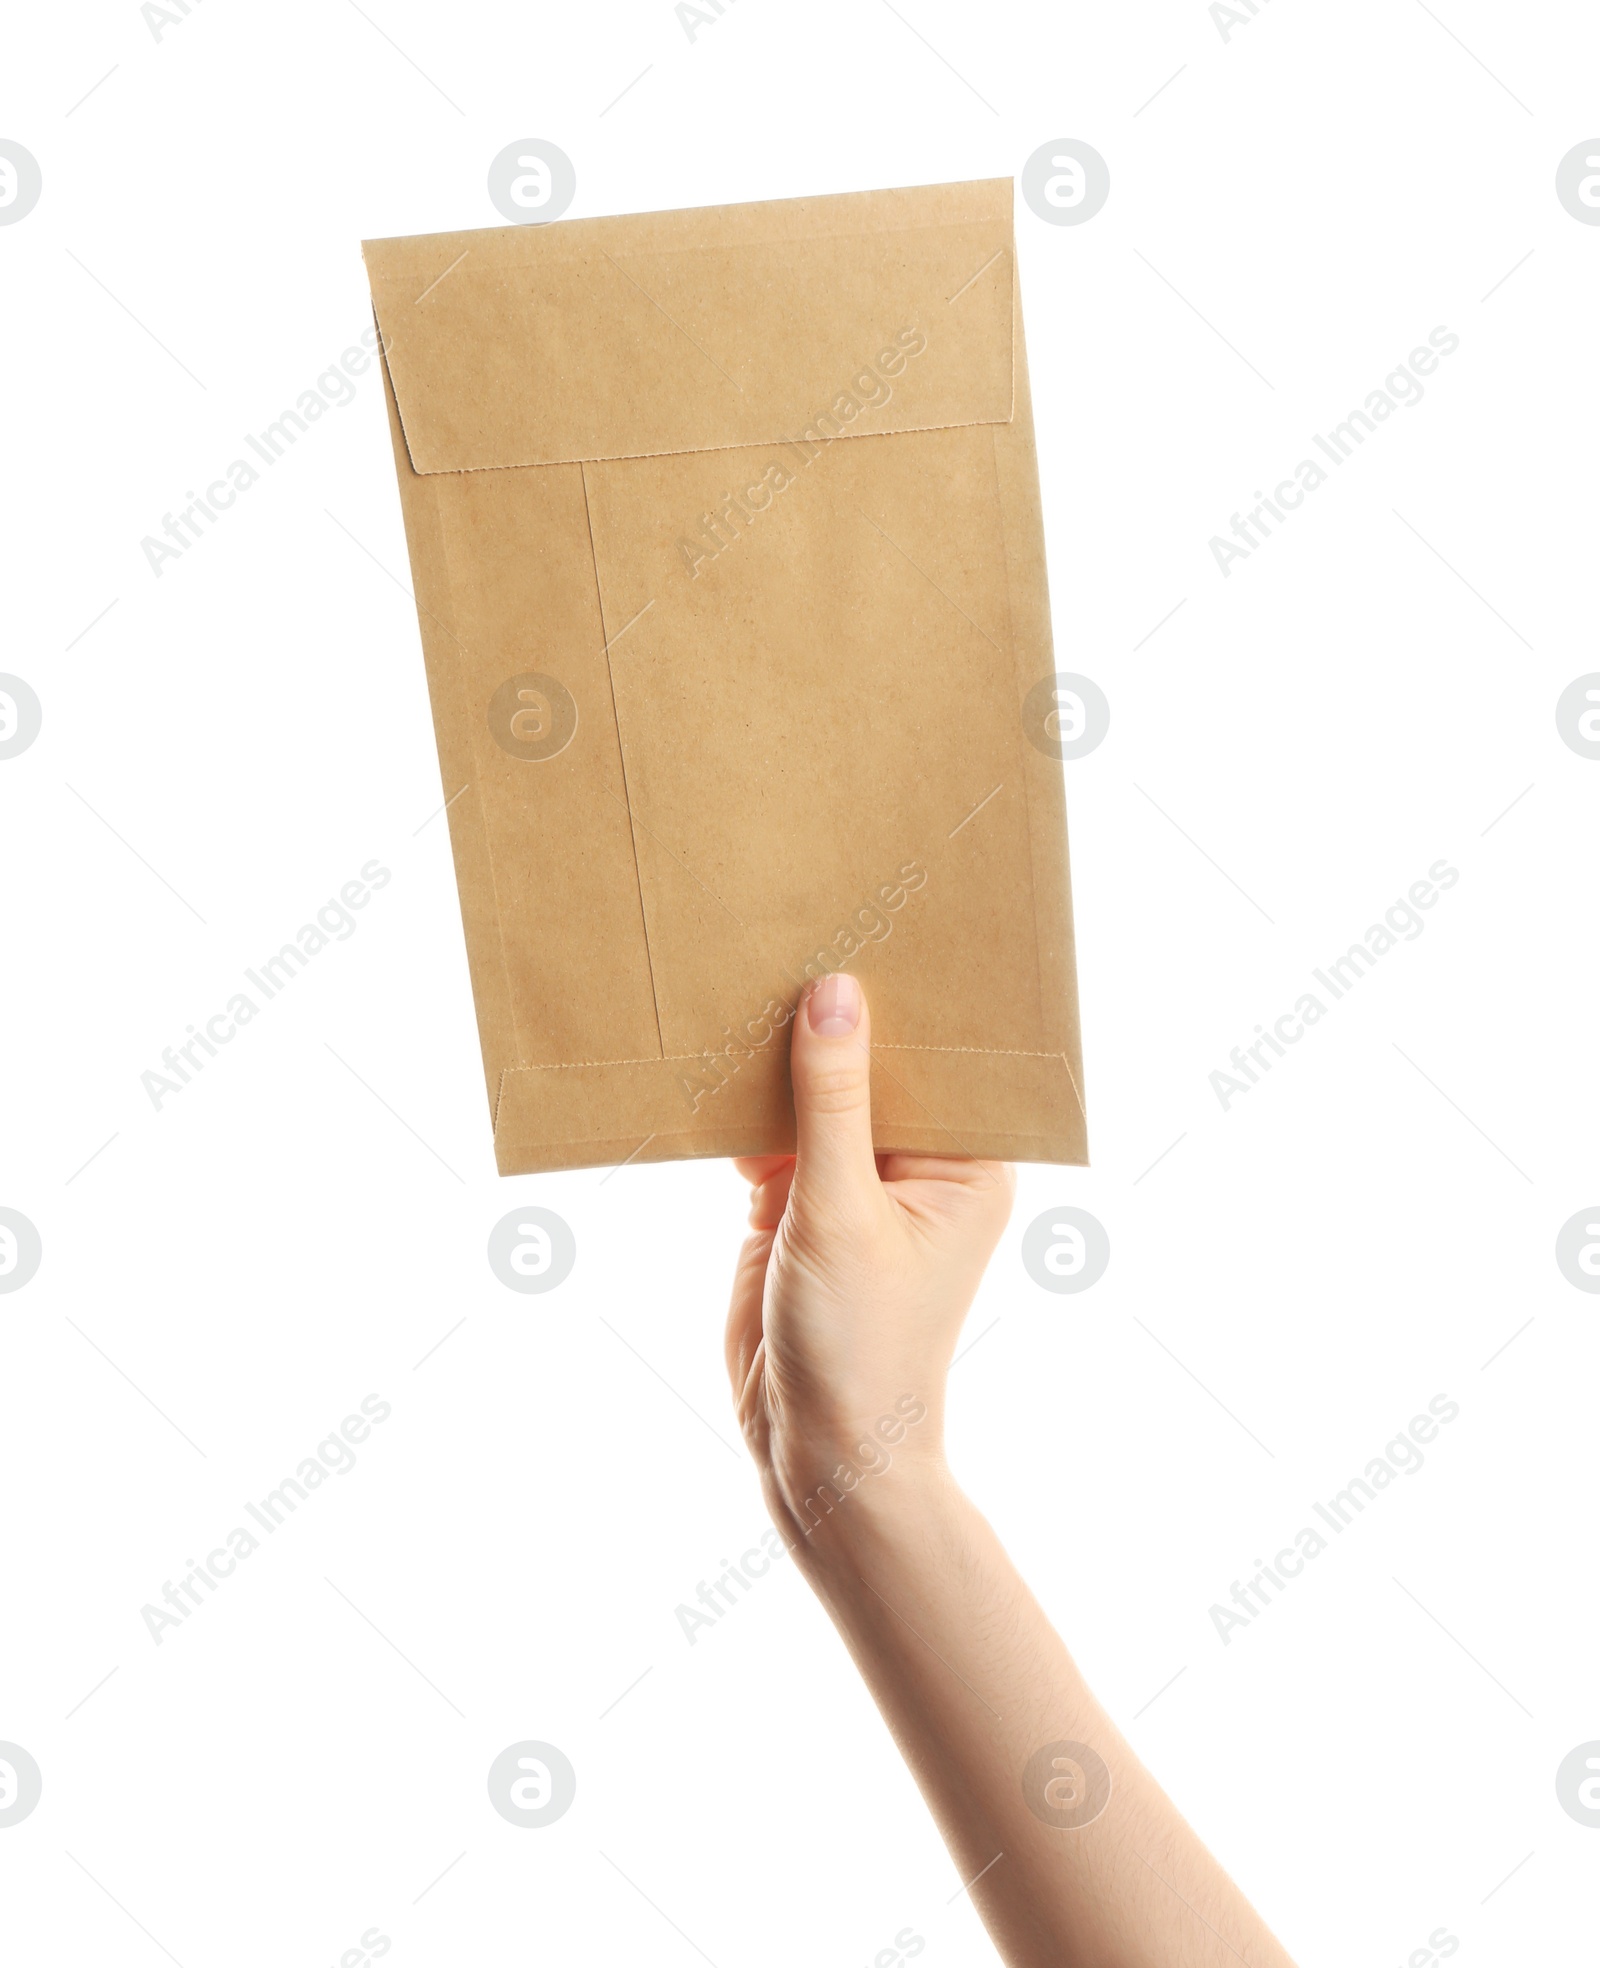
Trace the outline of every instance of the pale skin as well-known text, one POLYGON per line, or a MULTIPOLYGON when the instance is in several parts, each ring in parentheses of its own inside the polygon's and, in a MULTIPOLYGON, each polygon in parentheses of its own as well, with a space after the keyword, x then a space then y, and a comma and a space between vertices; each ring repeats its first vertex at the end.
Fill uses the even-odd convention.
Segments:
POLYGON ((869 1098, 870 1019, 857 981, 840 973, 813 986, 794 1017, 791 1061, 798 1154, 738 1161, 751 1190, 751 1231, 739 1258, 725 1343, 736 1408, 775 1523, 845 1641, 927 1803, 1000 1955, 1011 1968, 1293 1968, 1289 1957, 1120 1736, 988 1524, 954 1482, 943 1450, 944 1384, 965 1315, 1010 1213, 1015 1178, 1007 1166, 952 1156, 873 1154, 869 1098))

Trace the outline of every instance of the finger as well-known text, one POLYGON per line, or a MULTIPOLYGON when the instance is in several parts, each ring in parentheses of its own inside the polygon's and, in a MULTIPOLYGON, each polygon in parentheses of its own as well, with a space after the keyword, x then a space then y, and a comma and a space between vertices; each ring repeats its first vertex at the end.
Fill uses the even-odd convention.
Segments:
POLYGON ((1015 1187, 1015 1171, 1011 1165, 964 1156, 945 1156, 908 1152, 891 1152, 878 1157, 879 1172, 885 1182, 913 1181, 946 1182, 977 1187, 1000 1184, 1013 1191, 1015 1187))
POLYGON ((794 1174, 794 1162, 790 1160, 769 1178, 752 1189, 749 1221, 752 1229, 771 1230, 776 1228, 786 1208, 794 1174))
POLYGON ((830 973, 811 985, 793 1021, 790 1065, 797 1125, 795 1196, 823 1211, 857 1208, 870 1196, 881 1194, 872 1142, 870 1102, 870 1019, 859 982, 847 972, 830 973))
POLYGON ((744 1241, 737 1263, 724 1339, 726 1364, 736 1405, 743 1397, 763 1338, 762 1313, 765 1273, 773 1239, 771 1232, 756 1232, 744 1241))
POLYGON ((956 1227, 975 1234, 992 1250, 1010 1217, 1015 1195, 1014 1171, 1005 1163, 949 1163, 943 1171, 893 1176, 885 1181, 884 1196, 901 1212, 904 1220, 938 1239, 956 1227), (949 1171, 959 1167, 963 1172, 958 1177, 949 1171))
POLYGON ((744 1180, 755 1186, 767 1180, 785 1166, 792 1165, 794 1158, 792 1154, 769 1154, 759 1156, 733 1158, 733 1167, 744 1180))

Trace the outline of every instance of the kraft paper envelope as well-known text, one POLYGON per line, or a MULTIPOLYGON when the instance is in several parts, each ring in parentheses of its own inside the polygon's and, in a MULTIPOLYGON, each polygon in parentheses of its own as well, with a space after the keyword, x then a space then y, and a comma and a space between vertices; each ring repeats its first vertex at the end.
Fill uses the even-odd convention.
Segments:
POLYGON ((394 447, 501 1173, 793 1148, 787 1024, 806 978, 846 966, 863 980, 873 1009, 873 1127, 879 1148, 1063 1162, 1087 1159, 1061 769, 1038 711, 1055 672, 1008 179, 369 242, 364 248, 383 345, 394 447))

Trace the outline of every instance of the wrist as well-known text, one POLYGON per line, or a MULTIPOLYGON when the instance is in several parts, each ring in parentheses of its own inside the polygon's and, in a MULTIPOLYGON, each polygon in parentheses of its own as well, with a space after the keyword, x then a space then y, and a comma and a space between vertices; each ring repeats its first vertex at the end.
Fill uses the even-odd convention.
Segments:
POLYGON ((906 1445, 867 1464, 856 1450, 824 1451, 818 1446, 789 1448, 774 1464, 768 1484, 773 1511, 796 1563, 817 1582, 834 1570, 854 1571, 894 1550, 922 1543, 939 1520, 950 1515, 964 1500, 949 1470, 940 1442, 930 1441, 906 1445))
POLYGON ((943 1401, 938 1395, 852 1390, 776 1402, 767 1454, 780 1485, 797 1500, 820 1482, 837 1479, 845 1489, 903 1463, 939 1461, 943 1454, 943 1401))

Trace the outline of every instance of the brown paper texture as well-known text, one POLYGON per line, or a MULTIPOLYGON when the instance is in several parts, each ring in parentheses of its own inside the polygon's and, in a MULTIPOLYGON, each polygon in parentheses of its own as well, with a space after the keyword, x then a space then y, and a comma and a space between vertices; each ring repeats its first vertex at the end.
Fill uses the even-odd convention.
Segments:
POLYGON ((1061 767, 1024 737, 1022 700, 1055 670, 1008 179, 373 242, 364 247, 384 350, 391 426, 501 1173, 793 1148, 786 1025, 805 980, 833 967, 859 975, 873 1004, 873 1130, 878 1148, 1082 1163, 1086 1146, 1061 767))

